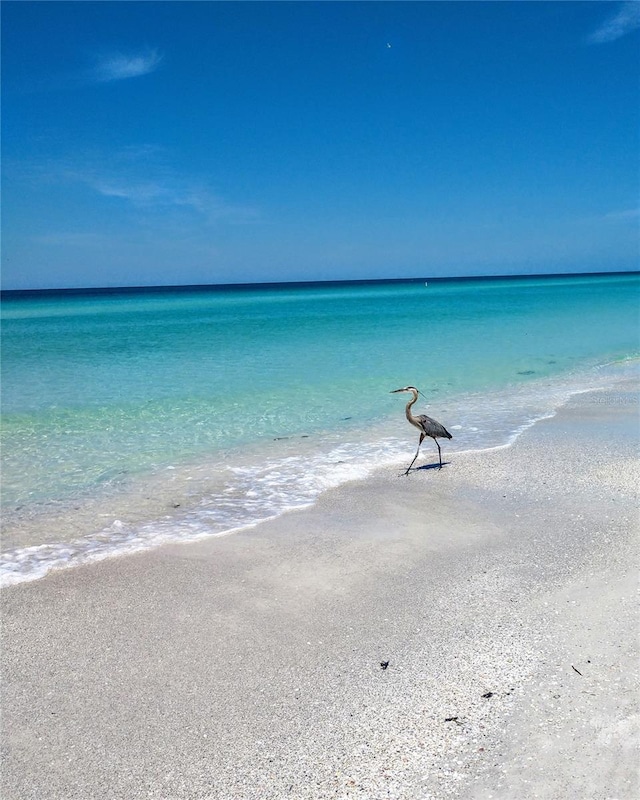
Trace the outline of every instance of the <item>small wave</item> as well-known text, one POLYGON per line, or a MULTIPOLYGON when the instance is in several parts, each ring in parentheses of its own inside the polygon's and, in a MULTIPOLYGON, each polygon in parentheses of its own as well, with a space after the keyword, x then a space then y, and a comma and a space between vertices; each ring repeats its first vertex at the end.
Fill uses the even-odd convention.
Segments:
MULTIPOLYGON (((226 535, 258 524, 287 512, 311 505, 322 492, 353 480, 364 480, 376 468, 395 461, 399 456, 391 443, 379 442, 363 450, 362 445, 345 444, 311 460, 301 456, 292 456, 282 459, 269 459, 257 465, 229 468, 231 477, 216 496, 203 497, 197 507, 180 516, 171 516, 141 524, 130 524, 117 520, 97 533, 66 543, 54 543, 20 548, 4 553, 0 561, 0 586, 8 586, 41 578, 51 570, 80 565, 118 555, 132 554, 170 542, 189 542, 208 537, 226 535)), ((396 444, 399 452, 402 443, 398 440, 396 444)))

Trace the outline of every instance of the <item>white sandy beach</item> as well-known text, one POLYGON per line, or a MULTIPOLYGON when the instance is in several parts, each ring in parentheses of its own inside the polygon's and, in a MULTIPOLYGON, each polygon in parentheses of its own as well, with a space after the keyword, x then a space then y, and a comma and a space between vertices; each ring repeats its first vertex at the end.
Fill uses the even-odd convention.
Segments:
MULTIPOLYGON (((5 800, 111 800, 131 798, 249 800, 352 798, 496 800, 634 800, 640 793, 638 774, 638 477, 639 414, 637 385, 578 395, 553 418, 538 423, 507 449, 447 456, 445 469, 383 470, 366 482, 349 484, 323 495, 316 505, 234 535, 65 570, 3 591, 3 765, 1 797, 5 800)), ((418 465, 433 465, 436 454, 427 447, 418 465)), ((408 430, 407 462, 414 454, 408 430)))

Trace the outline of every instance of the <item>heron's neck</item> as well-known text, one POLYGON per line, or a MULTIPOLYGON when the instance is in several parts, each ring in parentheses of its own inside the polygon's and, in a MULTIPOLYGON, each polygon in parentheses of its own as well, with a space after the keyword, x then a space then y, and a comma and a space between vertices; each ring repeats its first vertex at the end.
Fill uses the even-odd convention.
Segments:
POLYGON ((405 411, 407 419, 411 422, 414 418, 410 410, 417 400, 418 396, 417 392, 413 392, 413 396, 411 400, 407 403, 406 407, 406 411, 405 411))

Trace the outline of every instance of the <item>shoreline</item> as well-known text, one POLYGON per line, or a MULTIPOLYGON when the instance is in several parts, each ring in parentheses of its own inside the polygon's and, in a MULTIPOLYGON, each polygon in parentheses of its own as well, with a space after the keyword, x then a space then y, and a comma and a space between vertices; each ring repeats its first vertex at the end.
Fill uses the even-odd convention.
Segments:
POLYGON ((628 386, 610 391, 608 402, 593 402, 594 392, 574 396, 556 415, 529 428, 506 450, 460 455, 442 471, 422 467, 403 479, 394 468, 382 468, 370 479, 329 490, 315 504, 227 537, 177 544, 63 571, 3 590, 4 648, 4 798, 103 800, 136 797, 258 800, 351 798, 498 800, 578 797, 632 799, 639 789, 635 760, 638 750, 638 610, 633 598, 638 562, 638 408, 628 386))
MULTIPOLYGON (((398 435, 406 427, 399 414, 396 428, 389 422, 379 425, 378 436, 389 451, 380 457, 376 442, 341 440, 329 437, 323 445, 327 451, 311 471, 316 471, 314 488, 306 485, 308 477, 296 488, 296 466, 280 491, 292 493, 289 497, 280 496, 267 473, 272 469, 281 472, 294 453, 273 455, 273 442, 264 441, 252 457, 231 469, 231 477, 214 462, 192 463, 177 468, 170 466, 143 478, 135 478, 130 486, 59 504, 50 504, 51 508, 43 513, 28 514, 4 512, 3 543, 6 549, 0 555, 0 588, 41 579, 50 572, 148 551, 172 542, 189 542, 214 537, 231 535, 311 506, 326 492, 355 481, 372 479, 377 471, 397 467, 414 444, 409 436, 406 441, 398 435), (265 495, 259 499, 268 509, 266 516, 254 513, 255 519, 243 519, 243 497, 249 498, 257 489, 265 495), (261 487, 253 486, 233 473, 256 471, 261 487), (242 481, 236 489, 235 505, 229 505, 230 489, 234 480, 242 481), (260 454, 269 468, 266 472, 255 465, 255 454, 260 454), (222 516, 229 516, 228 523, 217 518, 216 507, 219 502, 222 516), (377 457, 380 463, 371 467, 366 461, 377 457), (368 453, 367 457, 357 454, 360 446, 368 453), (397 437, 392 440, 388 435, 392 430, 397 437)), ((506 434, 506 441, 500 444, 456 450, 460 435, 459 428, 469 428, 470 424, 453 426, 454 440, 451 456, 457 458, 509 448, 530 428, 553 416, 575 396, 585 393, 614 391, 637 379, 638 358, 629 358, 622 362, 609 362, 588 370, 539 381, 538 385, 522 387, 522 391, 552 402, 548 409, 538 408, 534 416, 518 423, 516 417, 509 422, 516 427, 506 434), (544 396, 545 388, 551 388, 552 398, 544 396)), ((509 393, 517 392, 517 386, 496 391, 492 400, 507 408, 509 393)), ((307 458, 312 459, 317 447, 313 444, 306 454, 298 454, 299 468, 306 470, 307 458)), ((464 405, 459 398, 451 417, 456 419, 464 405)), ((427 441, 423 446, 420 461, 431 457, 427 441)), ((519 409, 525 417, 532 410, 519 409)), ((249 501, 249 507, 258 506, 255 501, 249 501)), ((481 397, 473 399, 482 407, 481 397)))

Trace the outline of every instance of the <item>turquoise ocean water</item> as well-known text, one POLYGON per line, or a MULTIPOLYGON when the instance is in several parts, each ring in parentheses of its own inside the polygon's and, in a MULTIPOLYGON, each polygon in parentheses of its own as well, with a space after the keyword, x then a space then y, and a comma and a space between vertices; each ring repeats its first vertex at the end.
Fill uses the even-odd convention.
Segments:
MULTIPOLYGON (((417 406, 444 423, 455 437, 442 445, 445 458, 453 467, 456 452, 507 445, 532 422, 553 413, 572 393, 609 384, 638 368, 640 276, 628 274, 607 276, 322 284, 73 294, 4 294, 2 330, 2 482, 3 552, 0 567, 4 584, 41 577, 50 569, 154 546, 162 542, 220 535, 313 502, 324 489, 365 476, 383 464, 408 464, 416 450, 417 434, 404 420, 404 397, 389 391, 413 383, 429 398, 417 406)), ((417 465, 434 462, 438 451, 427 441, 417 465)))

